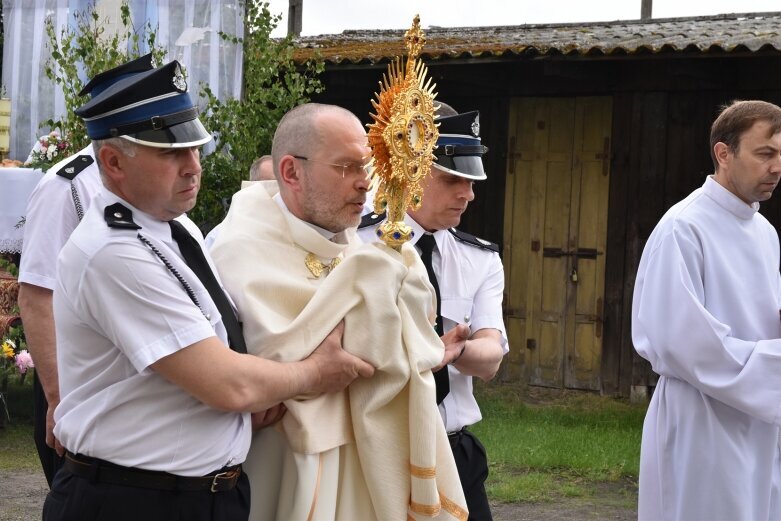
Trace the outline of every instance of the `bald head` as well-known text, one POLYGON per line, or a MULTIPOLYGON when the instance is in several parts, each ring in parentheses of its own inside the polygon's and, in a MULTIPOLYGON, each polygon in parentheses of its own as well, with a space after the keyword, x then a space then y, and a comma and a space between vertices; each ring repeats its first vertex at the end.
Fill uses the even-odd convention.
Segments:
POLYGON ((294 108, 283 117, 278 126, 272 145, 275 175, 277 179, 281 198, 290 212, 302 220, 335 233, 358 224, 369 182, 364 166, 370 153, 364 128, 358 118, 345 109, 330 105, 306 104, 294 108))
POLYGON ((295 107, 286 113, 280 121, 275 132, 272 145, 272 153, 274 168, 274 175, 278 177, 278 167, 280 159, 285 155, 296 155, 306 157, 315 156, 322 146, 327 132, 331 130, 324 122, 324 117, 336 115, 352 119, 360 123, 357 117, 349 111, 339 106, 315 103, 307 103, 295 107))

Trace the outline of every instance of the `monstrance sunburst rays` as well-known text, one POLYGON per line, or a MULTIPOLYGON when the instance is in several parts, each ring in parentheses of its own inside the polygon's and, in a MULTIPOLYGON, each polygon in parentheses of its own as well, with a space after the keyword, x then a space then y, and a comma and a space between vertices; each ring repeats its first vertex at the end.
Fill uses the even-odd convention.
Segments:
POLYGON ((418 57, 426 40, 421 29, 419 16, 415 16, 412 27, 406 32, 404 38, 408 53, 406 62, 400 56, 391 62, 372 103, 376 113, 371 114, 374 122, 368 125, 368 141, 373 157, 372 185, 378 187, 373 206, 378 214, 387 210, 387 218, 377 231, 378 237, 391 247, 399 251, 402 245, 413 236, 412 229, 403 221, 407 208, 418 209, 423 201, 423 192, 420 182, 430 172, 434 149, 439 135, 434 118, 435 85, 427 74, 427 68, 418 57))

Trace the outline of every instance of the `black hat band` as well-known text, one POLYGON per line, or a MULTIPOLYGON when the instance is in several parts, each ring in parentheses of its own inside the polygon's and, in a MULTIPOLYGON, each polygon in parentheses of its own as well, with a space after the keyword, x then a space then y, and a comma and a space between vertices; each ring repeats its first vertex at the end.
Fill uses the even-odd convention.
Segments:
POLYGON ((484 155, 488 150, 488 148, 482 145, 458 145, 449 144, 436 147, 433 152, 436 157, 441 155, 448 156, 473 155, 484 155))
POLYGON ((192 107, 179 112, 162 116, 152 116, 151 118, 110 128, 109 132, 112 137, 116 137, 151 130, 160 130, 198 118, 198 107, 192 107))

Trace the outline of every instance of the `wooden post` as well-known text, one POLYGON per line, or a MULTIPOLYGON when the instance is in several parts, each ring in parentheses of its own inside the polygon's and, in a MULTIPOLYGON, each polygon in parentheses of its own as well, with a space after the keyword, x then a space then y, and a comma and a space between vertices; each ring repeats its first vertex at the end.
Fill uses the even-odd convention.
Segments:
MULTIPOLYGON (((648 20, 652 19, 652 6, 653 0, 641 0, 641 20, 648 20)), ((291 5, 293 1, 291 0, 291 5)))
POLYGON ((288 25, 288 34, 291 34, 295 36, 300 36, 302 29, 302 20, 303 0, 289 0, 288 25))

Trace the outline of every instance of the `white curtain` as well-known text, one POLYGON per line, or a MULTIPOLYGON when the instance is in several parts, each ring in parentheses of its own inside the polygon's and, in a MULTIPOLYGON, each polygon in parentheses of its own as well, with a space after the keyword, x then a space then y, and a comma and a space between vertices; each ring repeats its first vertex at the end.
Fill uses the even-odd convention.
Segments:
MULTIPOLYGON (((44 120, 63 115, 64 101, 61 91, 45 76, 44 69, 49 53, 44 27, 46 16, 52 16, 59 28, 74 24, 72 14, 76 10, 83 10, 91 0, 3 0, 3 7, 5 36, 3 54, 2 84, 12 101, 10 153, 8 157, 24 160, 40 134, 48 132, 49 128, 39 128, 44 120)), ((129 0, 134 25, 139 30, 148 19, 157 32, 158 43, 167 49, 167 60, 178 59, 186 68, 191 95, 197 99, 201 83, 207 83, 218 98, 239 97, 241 92, 242 64, 242 46, 222 41, 217 31, 243 36, 242 11, 237 0, 129 0)), ((97 5, 109 13, 116 12, 121 0, 98 0, 97 5)))

